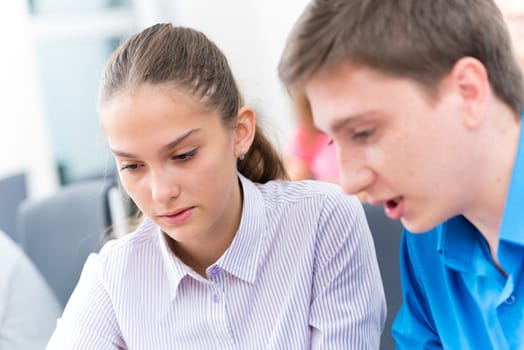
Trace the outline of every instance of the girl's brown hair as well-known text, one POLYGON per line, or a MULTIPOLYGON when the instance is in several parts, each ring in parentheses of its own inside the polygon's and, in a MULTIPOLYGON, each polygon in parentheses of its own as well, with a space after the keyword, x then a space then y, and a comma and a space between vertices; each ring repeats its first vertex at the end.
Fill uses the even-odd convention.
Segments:
MULTIPOLYGON (((165 85, 179 89, 189 94, 199 101, 208 109, 218 111, 226 128, 236 126, 238 110, 244 103, 226 58, 219 48, 202 33, 193 29, 165 24, 156 24, 132 36, 119 46, 110 58, 104 71, 100 87, 99 104, 107 103, 111 98, 122 91, 131 90, 142 84, 165 85)), ((280 156, 257 124, 254 141, 249 151, 242 160, 237 160, 237 168, 239 172, 254 182, 264 183, 271 180, 287 178, 280 156)))

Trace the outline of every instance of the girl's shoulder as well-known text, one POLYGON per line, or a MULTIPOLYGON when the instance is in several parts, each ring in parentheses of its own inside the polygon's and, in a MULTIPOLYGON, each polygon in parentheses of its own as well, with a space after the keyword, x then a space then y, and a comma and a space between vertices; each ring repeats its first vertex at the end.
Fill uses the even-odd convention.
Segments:
POLYGON ((106 242, 98 254, 99 259, 105 260, 109 259, 111 260, 123 255, 135 255, 145 247, 148 246, 154 247, 157 243, 158 237, 157 233, 158 227, 153 222, 146 218, 134 231, 121 237, 106 242))
POLYGON ((346 195, 340 186, 336 184, 328 182, 316 180, 302 180, 298 181, 282 180, 274 180, 263 184, 257 184, 257 186, 262 193, 266 195, 286 196, 298 198, 321 197, 340 197, 349 199, 355 196, 346 195))
POLYGON ((349 208, 361 207, 361 203, 357 196, 346 194, 339 185, 327 182, 315 180, 289 181, 287 180, 276 180, 261 184, 256 184, 263 197, 265 202, 265 206, 271 208, 281 208, 284 206, 298 204, 306 209, 312 206, 320 209, 322 208, 339 206, 349 208))

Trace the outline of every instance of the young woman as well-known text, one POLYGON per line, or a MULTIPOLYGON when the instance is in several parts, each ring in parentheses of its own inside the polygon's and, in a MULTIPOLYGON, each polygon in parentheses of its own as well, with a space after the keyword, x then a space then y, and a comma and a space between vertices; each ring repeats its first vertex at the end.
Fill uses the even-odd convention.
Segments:
POLYGON ((385 316, 384 295, 371 236, 359 201, 342 193, 337 186, 310 181, 294 182, 284 181, 285 173, 278 155, 256 125, 253 110, 244 105, 227 62, 221 51, 199 31, 160 23, 134 35, 119 47, 108 62, 101 84, 99 107, 102 126, 117 164, 122 185, 145 216, 139 228, 128 236, 109 242, 101 251, 88 259, 80 279, 47 349, 349 349, 377 348, 385 316))

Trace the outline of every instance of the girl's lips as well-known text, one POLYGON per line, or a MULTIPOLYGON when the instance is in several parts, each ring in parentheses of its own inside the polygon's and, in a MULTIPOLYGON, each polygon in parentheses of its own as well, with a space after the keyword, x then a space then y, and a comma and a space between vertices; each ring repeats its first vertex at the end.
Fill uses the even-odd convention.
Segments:
POLYGON ((179 225, 185 223, 192 215, 194 208, 195 207, 190 207, 182 209, 173 212, 164 214, 159 216, 161 220, 170 225, 179 225))
POLYGON ((405 203, 402 197, 398 197, 393 199, 389 200, 384 203, 384 207, 385 213, 390 219, 397 220, 404 216, 405 207, 405 203))

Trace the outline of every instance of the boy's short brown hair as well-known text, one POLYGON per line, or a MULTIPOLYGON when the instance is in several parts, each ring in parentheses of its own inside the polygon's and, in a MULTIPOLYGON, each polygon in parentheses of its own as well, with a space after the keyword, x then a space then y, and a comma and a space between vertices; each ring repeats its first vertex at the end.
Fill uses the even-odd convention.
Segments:
POLYGON ((313 0, 305 10, 291 32, 279 64, 279 75, 284 84, 292 91, 298 89, 319 70, 327 70, 345 61, 361 64, 388 74, 410 78, 431 90, 452 68, 461 57, 473 57, 479 60, 486 68, 490 82, 496 96, 507 104, 520 116, 524 105, 524 91, 522 74, 514 54, 506 24, 498 8, 492 0, 313 0))

